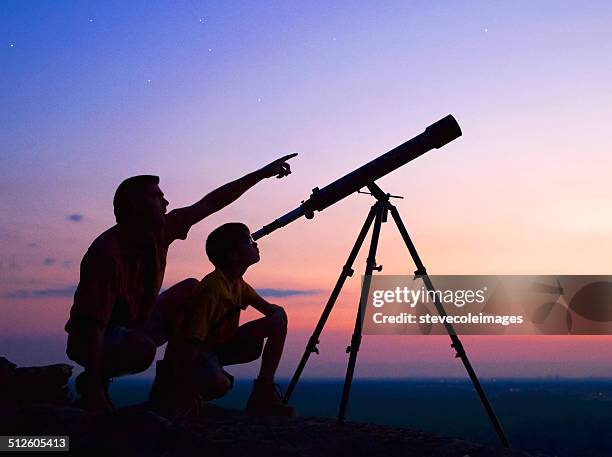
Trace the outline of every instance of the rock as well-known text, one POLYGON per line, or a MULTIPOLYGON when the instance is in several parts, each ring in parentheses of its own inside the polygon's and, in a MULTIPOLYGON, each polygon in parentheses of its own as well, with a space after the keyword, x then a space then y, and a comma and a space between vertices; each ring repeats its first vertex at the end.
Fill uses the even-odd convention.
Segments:
POLYGON ((5 435, 12 430, 19 429, 22 421, 27 419, 23 416, 23 410, 31 405, 46 404, 52 404, 58 406, 69 406, 72 402, 67 385, 72 373, 72 366, 64 364, 60 364, 38 367, 23 367, 19 368, 2 356, 0 360, 0 433, 5 435))
POLYGON ((0 357, 0 379, 2 379, 7 376, 8 376, 13 373, 17 366, 4 357, 0 357))
POLYGON ((264 455, 268 457, 293 456, 324 456, 371 457, 395 455, 410 457, 529 457, 528 453, 489 447, 424 432, 372 424, 348 422, 339 427, 335 420, 310 417, 251 417, 242 412, 207 404, 199 417, 170 420, 155 412, 149 403, 122 408, 112 413, 100 414, 88 412, 71 405, 66 386, 73 368, 67 365, 19 368, 2 357, 0 362, 0 384, 11 387, 3 395, 0 410, 0 435, 70 436, 70 450, 137 456, 193 455, 204 454, 208 457, 224 456, 264 455))
POLYGON ((68 435, 70 439, 70 449, 75 450, 127 455, 163 455, 174 454, 175 449, 179 448, 183 432, 180 427, 153 411, 139 408, 124 408, 109 414, 96 414, 72 407, 45 405, 31 406, 22 411, 21 429, 15 433, 23 435, 68 435))
POLYGON ((0 402, 4 404, 9 403, 24 406, 24 405, 40 403, 69 404, 71 401, 68 390, 67 385, 72 373, 72 366, 65 364, 60 364, 38 367, 24 367, 18 368, 4 357, 0 361, 0 402))
POLYGON ((0 357, 0 399, 4 396, 13 380, 14 373, 16 368, 16 365, 7 360, 5 357, 0 357))
POLYGON ((72 366, 65 364, 56 364, 42 367, 25 367, 16 369, 14 375, 14 382, 11 393, 17 397, 18 401, 22 404, 50 403, 57 404, 69 404, 71 401, 67 385, 73 370, 72 366))

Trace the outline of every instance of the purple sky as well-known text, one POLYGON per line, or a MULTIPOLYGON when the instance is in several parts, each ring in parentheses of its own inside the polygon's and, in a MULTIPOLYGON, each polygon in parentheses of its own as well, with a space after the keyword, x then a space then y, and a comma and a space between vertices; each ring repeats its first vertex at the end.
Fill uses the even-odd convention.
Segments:
MULTIPOLYGON (((207 233, 222 222, 239 219, 256 229, 298 205, 316 185, 321 187, 421 132, 427 125, 452 112, 462 127, 464 136, 379 180, 386 191, 407 197, 396 202, 431 274, 609 274, 612 255, 611 175, 609 121, 612 116, 612 4, 608 2, 386 2, 382 5, 350 2, 131 2, 4 1, 0 5, 0 296, 2 353, 18 363, 44 363, 63 359, 63 330, 81 257, 96 235, 114 223, 111 203, 114 189, 127 175, 157 173, 172 207, 189 204, 219 185, 248 172, 287 152, 298 151, 289 179, 261 183, 237 203, 201 223, 170 251, 165 285, 211 271, 201 249, 207 233)), ((288 309, 291 333, 282 369, 289 374, 318 317, 371 202, 367 197, 353 195, 317 216, 314 221, 300 220, 260 242, 262 260, 245 278, 257 288, 320 292, 275 299, 288 309)), ((489 376, 610 376, 610 338, 510 339, 496 338, 467 340, 477 368, 489 376)), ((363 375, 461 375, 445 339, 368 337, 358 363, 363 375)), ((359 282, 352 280, 331 321, 330 350, 309 373, 314 376, 342 375, 359 282)), ((414 270, 395 233, 385 231, 378 259, 387 273, 408 274, 414 270)))

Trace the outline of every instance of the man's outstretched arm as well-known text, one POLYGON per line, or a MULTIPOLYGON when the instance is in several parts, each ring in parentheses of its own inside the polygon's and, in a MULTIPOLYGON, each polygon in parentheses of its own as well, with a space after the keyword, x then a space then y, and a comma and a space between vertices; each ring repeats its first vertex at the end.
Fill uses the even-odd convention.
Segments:
POLYGON ((294 153, 282 157, 274 161, 262 168, 224 185, 211 192, 199 201, 192 205, 187 207, 176 209, 175 214, 179 215, 191 225, 198 223, 203 219, 228 205, 236 200, 249 189, 262 180, 274 176, 281 178, 291 174, 290 165, 286 162, 298 154, 294 153))

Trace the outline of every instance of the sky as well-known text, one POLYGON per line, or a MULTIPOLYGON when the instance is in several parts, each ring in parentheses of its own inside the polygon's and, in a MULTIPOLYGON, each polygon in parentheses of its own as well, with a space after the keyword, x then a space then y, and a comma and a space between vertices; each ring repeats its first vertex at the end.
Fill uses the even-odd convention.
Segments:
MULTIPOLYGON (((612 6, 611 2, 528 1, 246 2, 1 1, 0 10, 0 354, 21 365, 66 362, 64 330, 83 253, 98 234, 114 224, 111 196, 122 179, 135 174, 158 174, 171 209, 191 204, 213 189, 288 153, 297 152, 289 178, 259 183, 240 200, 192 228, 187 240, 174 243, 169 251, 165 288, 187 277, 200 278, 212 270, 202 251, 207 232, 227 221, 242 221, 255 230, 298 206, 314 188, 324 186, 418 134, 436 120, 453 113, 464 135, 441 149, 430 152, 377 181, 385 191, 405 198, 394 200, 430 274, 610 274, 612 254, 612 168, 609 123, 612 113, 612 6)), ((356 193, 318 214, 313 220, 301 219, 259 241, 263 260, 248 271, 244 279, 288 310, 290 334, 279 374, 290 376, 334 285, 373 199, 356 193)), ((464 337, 465 346, 478 374, 489 377, 612 377, 612 337, 464 337)), ((365 336, 357 365, 357 377, 465 376, 445 337, 365 336)), ((342 377, 360 289, 357 273, 340 297, 321 340, 321 355, 311 358, 305 377, 342 377)), ((388 274, 411 274, 415 267, 389 223, 384 226, 377 260, 388 274)), ((365 249, 356 260, 356 272, 364 271, 365 249)), ((237 373, 247 375, 257 368, 249 365, 237 373)))

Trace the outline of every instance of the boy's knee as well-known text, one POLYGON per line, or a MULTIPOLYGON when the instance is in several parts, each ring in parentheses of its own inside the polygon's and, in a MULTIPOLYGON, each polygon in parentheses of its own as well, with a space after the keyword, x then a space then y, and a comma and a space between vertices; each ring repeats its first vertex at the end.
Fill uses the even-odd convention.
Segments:
POLYGON ((190 294, 200 282, 197 279, 193 278, 188 278, 178 283, 182 286, 180 287, 186 292, 184 293, 190 294))
POLYGON ((187 278, 172 286, 158 296, 156 304, 156 309, 150 323, 153 329, 154 334, 159 331, 158 326, 161 330, 162 334, 157 339, 161 340, 157 344, 165 342, 169 333, 172 331, 177 320, 183 311, 189 303, 195 289, 200 282, 194 278, 187 278))
POLYGON ((172 286, 159 296, 164 302, 162 306, 172 308, 173 311, 187 303, 191 297, 196 287, 200 282, 194 278, 187 278, 172 286))
POLYGON ((179 303, 179 304, 186 301, 190 298, 199 282, 196 278, 188 278, 181 281, 172 287, 175 296, 173 300, 179 303))
POLYGON ((212 399, 219 398, 223 396, 227 393, 231 386, 231 382, 228 377, 221 372, 220 372, 213 377, 212 377, 207 380, 204 395, 207 399, 212 399))
POLYGON ((287 331, 288 321, 288 317, 283 307, 279 307, 275 312, 271 314, 272 328, 272 332, 275 334, 285 334, 287 331))

